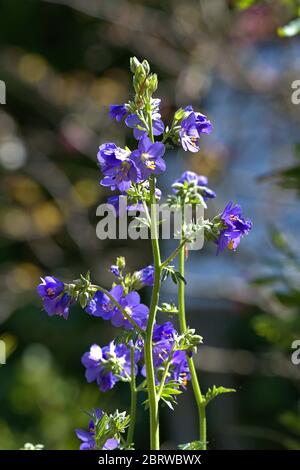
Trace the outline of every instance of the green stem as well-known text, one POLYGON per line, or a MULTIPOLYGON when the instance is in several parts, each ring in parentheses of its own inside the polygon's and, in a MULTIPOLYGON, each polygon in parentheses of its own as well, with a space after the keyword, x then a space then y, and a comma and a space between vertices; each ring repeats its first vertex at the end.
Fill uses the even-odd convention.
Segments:
POLYGON ((188 240, 184 239, 183 238, 178 246, 171 254, 162 264, 162 268, 163 268, 169 265, 169 263, 173 261, 179 253, 182 248, 184 247, 188 240))
MULTIPOLYGON (((194 363, 193 358, 187 356, 188 363, 191 376, 191 380, 194 394, 198 410, 199 420, 199 426, 200 440, 203 446, 203 450, 206 450, 207 441, 206 428, 206 413, 205 402, 201 390, 194 363)), ((181 334, 185 333, 187 329, 186 317, 185 312, 185 286, 184 282, 180 280, 178 290, 178 299, 179 319, 181 334)), ((183 245, 179 252, 179 272, 183 278, 185 274, 185 250, 183 245)))
POLYGON ((149 401, 150 427, 150 446, 151 450, 159 450, 160 446, 159 437, 159 424, 158 401, 156 390, 154 369, 153 360, 153 347, 152 343, 153 331, 159 299, 161 272, 161 266, 160 251, 158 239, 156 215, 155 182, 153 175, 150 179, 151 212, 151 220, 152 224, 151 229, 151 235, 154 264, 154 282, 147 326, 146 331, 145 346, 144 346, 146 370, 147 386, 149 401))
MULTIPOLYGON (((151 236, 154 270, 154 283, 153 287, 145 340, 144 351, 146 371, 147 388, 149 401, 150 429, 150 450, 159 450, 160 446, 159 435, 159 420, 158 397, 156 391, 155 376, 153 360, 153 343, 152 345, 153 332, 159 300, 161 277, 161 263, 160 250, 158 236, 155 190, 155 176, 151 175, 149 179, 150 185, 150 199, 151 231, 151 236)), ((148 120, 149 136, 152 142, 154 142, 151 113, 150 96, 146 107, 148 120)))
POLYGON ((131 379, 130 383, 131 395, 130 421, 130 423, 127 436, 127 447, 129 447, 133 444, 135 425, 136 419, 137 397, 137 393, 135 377, 135 359, 134 357, 135 349, 132 345, 130 353, 131 361, 131 379))
POLYGON ((172 359, 176 343, 175 342, 172 348, 168 357, 167 364, 166 362, 164 371, 158 391, 157 396, 158 394, 158 400, 160 400, 164 387, 168 374, 172 359))

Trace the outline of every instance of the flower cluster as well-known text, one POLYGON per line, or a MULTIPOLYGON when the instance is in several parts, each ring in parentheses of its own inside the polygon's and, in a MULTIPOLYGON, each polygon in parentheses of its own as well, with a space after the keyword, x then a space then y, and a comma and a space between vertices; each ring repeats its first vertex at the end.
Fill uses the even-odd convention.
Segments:
POLYGON ((113 388, 114 386, 119 380, 124 381, 129 381, 131 373, 130 354, 128 347, 123 344, 116 344, 110 341, 109 345, 102 348, 96 344, 92 345, 89 352, 85 353, 82 357, 82 363, 86 369, 85 375, 87 382, 91 383, 95 380, 101 392, 105 392, 113 388))
POLYGON ((153 143, 149 138, 145 132, 139 141, 138 147, 135 151, 131 152, 127 149, 123 149, 117 146, 113 143, 107 143, 100 146, 97 158, 104 177, 101 181, 101 185, 108 187, 112 190, 118 189, 122 194, 130 189, 131 183, 140 183, 147 179, 152 174, 159 174, 165 171, 166 165, 163 157, 165 150, 164 144, 160 142, 153 143))
MULTIPOLYGON (((133 344, 132 342, 128 345, 110 342, 108 346, 102 347, 96 344, 92 345, 89 351, 82 356, 82 363, 86 370, 85 375, 87 382, 91 383, 95 381, 102 392, 110 391, 118 381, 127 382, 131 380, 131 361, 130 348, 134 346, 134 366, 135 376, 139 371, 146 378, 146 369, 144 361, 143 348, 143 340, 140 339, 133 344)), ((153 359, 155 367, 156 377, 156 383, 159 385, 168 363, 168 374, 166 378, 166 383, 174 379, 180 386, 185 387, 190 379, 190 375, 185 351, 178 349, 179 335, 171 322, 167 322, 163 324, 155 325, 153 335, 153 359)))

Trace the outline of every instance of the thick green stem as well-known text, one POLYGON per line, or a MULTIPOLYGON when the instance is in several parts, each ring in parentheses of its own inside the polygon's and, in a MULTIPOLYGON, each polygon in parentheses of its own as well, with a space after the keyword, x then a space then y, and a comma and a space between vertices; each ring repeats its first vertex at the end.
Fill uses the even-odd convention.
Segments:
MULTIPOLYGON (((191 380, 194 394, 198 410, 199 418, 199 426, 200 440, 202 444, 204 450, 206 450, 207 439, 206 430, 206 411, 205 404, 199 383, 193 359, 187 356, 188 363, 191 376, 191 380)), ((184 282, 180 280, 178 290, 178 299, 179 319, 181 334, 184 334, 187 329, 186 317, 185 312, 185 286, 184 282)), ((185 250, 183 245, 179 252, 179 272, 183 278, 185 274, 185 250)))
MULTIPOLYGON (((159 450, 160 446, 159 435, 159 419, 158 398, 156 390, 154 366, 153 361, 153 346, 152 342, 153 332, 156 316, 159 299, 161 276, 161 263, 160 250, 158 238, 158 234, 155 191, 155 176, 151 175, 149 179, 150 185, 150 207, 151 235, 154 270, 154 282, 147 326, 144 349, 146 372, 147 387, 149 403, 150 427, 150 446, 151 450, 159 450)), ((146 107, 149 137, 153 143, 154 141, 151 112, 150 95, 146 107)))
POLYGON ((153 176, 150 179, 151 221, 151 235, 154 266, 154 282, 148 321, 146 332, 145 344, 144 349, 146 370, 147 386, 149 402, 150 426, 150 446, 151 450, 159 450, 160 446, 159 437, 159 424, 158 397, 156 391, 155 377, 153 361, 153 347, 152 343, 153 331, 159 299, 161 272, 161 264, 160 251, 158 239, 158 235, 156 215, 155 184, 155 180, 153 176))
POLYGON ((131 395, 130 420, 130 423, 127 436, 127 447, 129 447, 133 444, 135 425, 136 419, 137 397, 137 393, 135 377, 135 360, 134 356, 135 350, 133 346, 131 348, 131 379, 130 383, 131 395))

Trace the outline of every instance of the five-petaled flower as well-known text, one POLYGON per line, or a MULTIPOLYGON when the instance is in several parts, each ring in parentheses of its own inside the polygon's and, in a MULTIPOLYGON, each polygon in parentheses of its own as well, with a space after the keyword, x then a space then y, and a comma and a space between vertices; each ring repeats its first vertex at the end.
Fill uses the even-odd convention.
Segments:
POLYGON ((142 287, 147 286, 153 286, 154 282, 154 267, 153 265, 149 265, 136 273, 136 276, 138 280, 139 280, 142 287))
POLYGON ((91 382, 96 381, 100 391, 105 392, 113 388, 116 383, 120 380, 129 381, 131 373, 130 352, 127 346, 123 344, 115 344, 112 340, 109 345, 102 348, 96 344, 92 345, 89 352, 85 353, 82 357, 82 363, 86 369, 85 375, 87 382, 91 383, 91 382))
POLYGON ((46 276, 45 278, 41 278, 42 282, 38 285, 37 290, 38 294, 42 297, 43 301, 43 306, 48 315, 51 316, 55 315, 62 316, 67 320, 69 313, 69 308, 72 302, 71 297, 66 293, 64 293, 65 286, 64 283, 53 276, 46 276))
POLYGON ((108 187, 112 190, 118 189, 122 192, 126 191, 130 188, 131 182, 138 182, 138 176, 137 169, 133 161, 130 157, 131 155, 130 151, 116 146, 114 143, 105 143, 99 147, 99 151, 97 156, 104 178, 99 182, 103 186, 108 187))
POLYGON ((112 119, 116 119, 117 122, 121 122, 124 117, 128 114, 128 112, 126 104, 122 104, 120 105, 110 105, 109 114, 112 119))
MULTIPOLYGON (((121 309, 115 306, 108 296, 99 291, 95 293, 93 299, 88 304, 86 308, 87 313, 94 316, 100 317, 106 320, 111 320, 113 326, 122 328, 129 330, 133 328, 132 324, 124 315, 121 309)), ((116 285, 111 289, 110 294, 126 313, 130 317, 134 320, 136 324, 142 328, 145 328, 147 321, 149 311, 148 307, 140 302, 140 297, 138 293, 134 291, 129 292, 127 295, 124 295, 124 290, 122 285, 116 285)))
MULTIPOLYGON (((100 291, 97 291, 94 296, 90 301, 85 309, 87 313, 93 316, 100 317, 106 320, 111 320, 114 315, 115 315, 117 311, 117 307, 115 305, 108 296, 104 294, 100 291)), ((123 289, 121 285, 117 285, 112 288, 110 292, 111 296, 116 300, 119 304, 123 295, 123 289)))
POLYGON ((142 138, 139 142, 138 149, 131 153, 131 159, 134 161, 135 165, 139 172, 139 177, 141 181, 147 179, 152 174, 160 174, 166 170, 166 165, 163 156, 165 151, 165 147, 163 143, 159 142, 153 143, 145 133, 142 138))
POLYGON ((252 221, 243 217, 240 205, 235 205, 231 202, 229 202, 220 216, 220 219, 223 223, 225 227, 221 230, 218 239, 217 238, 218 253, 222 251, 227 247, 231 250, 235 251, 240 242, 242 236, 248 234, 252 227, 252 221))
POLYGON ((210 122, 205 115, 202 114, 193 110, 192 106, 188 106, 184 109, 187 114, 185 118, 181 121, 179 134, 182 147, 185 151, 198 152, 200 148, 199 145, 199 141, 201 134, 210 134, 212 130, 212 126, 210 122))

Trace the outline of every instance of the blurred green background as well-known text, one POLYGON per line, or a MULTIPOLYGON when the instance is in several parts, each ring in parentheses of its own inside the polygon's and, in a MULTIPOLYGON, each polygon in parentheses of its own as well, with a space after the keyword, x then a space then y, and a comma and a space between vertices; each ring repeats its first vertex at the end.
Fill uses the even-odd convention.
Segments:
MULTIPOLYGON (((130 90, 129 57, 147 58, 160 80, 159 95, 163 99, 162 114, 166 123, 179 106, 191 104, 208 115, 214 125, 213 135, 204 138, 201 153, 189 156, 181 150, 168 152, 168 171, 159 182, 164 190, 185 168, 209 175, 210 185, 219 196, 211 205, 212 214, 221 211, 228 200, 239 201, 254 224, 252 232, 241 244, 238 253, 226 253, 216 258, 213 245, 190 255, 187 266, 189 322, 205 339, 197 357, 197 366, 204 389, 214 383, 236 388, 238 393, 216 399, 208 408, 208 431, 211 449, 300 448, 299 367, 291 363, 291 342, 300 337, 299 304, 300 300, 299 225, 300 154, 299 145, 300 107, 291 103, 291 83, 300 78, 300 43, 298 37, 279 37, 276 29, 297 18, 297 1, 155 0, 0 0, 0 79, 6 83, 6 105, 0 105, 0 161, 1 183, 0 233, 1 237, 0 268, 0 336, 7 346, 7 364, 0 367, 0 449, 19 449, 26 441, 43 443, 47 449, 77 449, 74 427, 87 426, 84 411, 99 406, 109 411, 129 409, 129 394, 126 385, 119 384, 108 394, 100 394, 95 384, 86 384, 80 358, 94 341, 104 346, 116 333, 108 322, 88 316, 78 308, 73 308, 68 321, 46 317, 35 291, 40 276, 50 272, 67 281, 90 269, 94 280, 108 288, 113 280, 108 270, 118 254, 126 256, 129 269, 139 269, 152 261, 149 243, 138 241, 101 241, 96 238, 96 208, 109 194, 98 183, 100 176, 96 161, 97 147, 105 141, 115 141, 121 146, 132 140, 126 128, 107 119, 108 104, 126 102, 130 90)), ((197 427, 194 401, 189 387, 174 412, 162 409, 162 442, 165 449, 196 438, 197 427)), ((147 413, 139 406, 136 447, 148 448, 147 413)), ((173 301, 176 293, 173 286, 166 282, 163 294, 164 300, 173 301)), ((144 302, 149 301, 149 292, 144 292, 144 302)))

